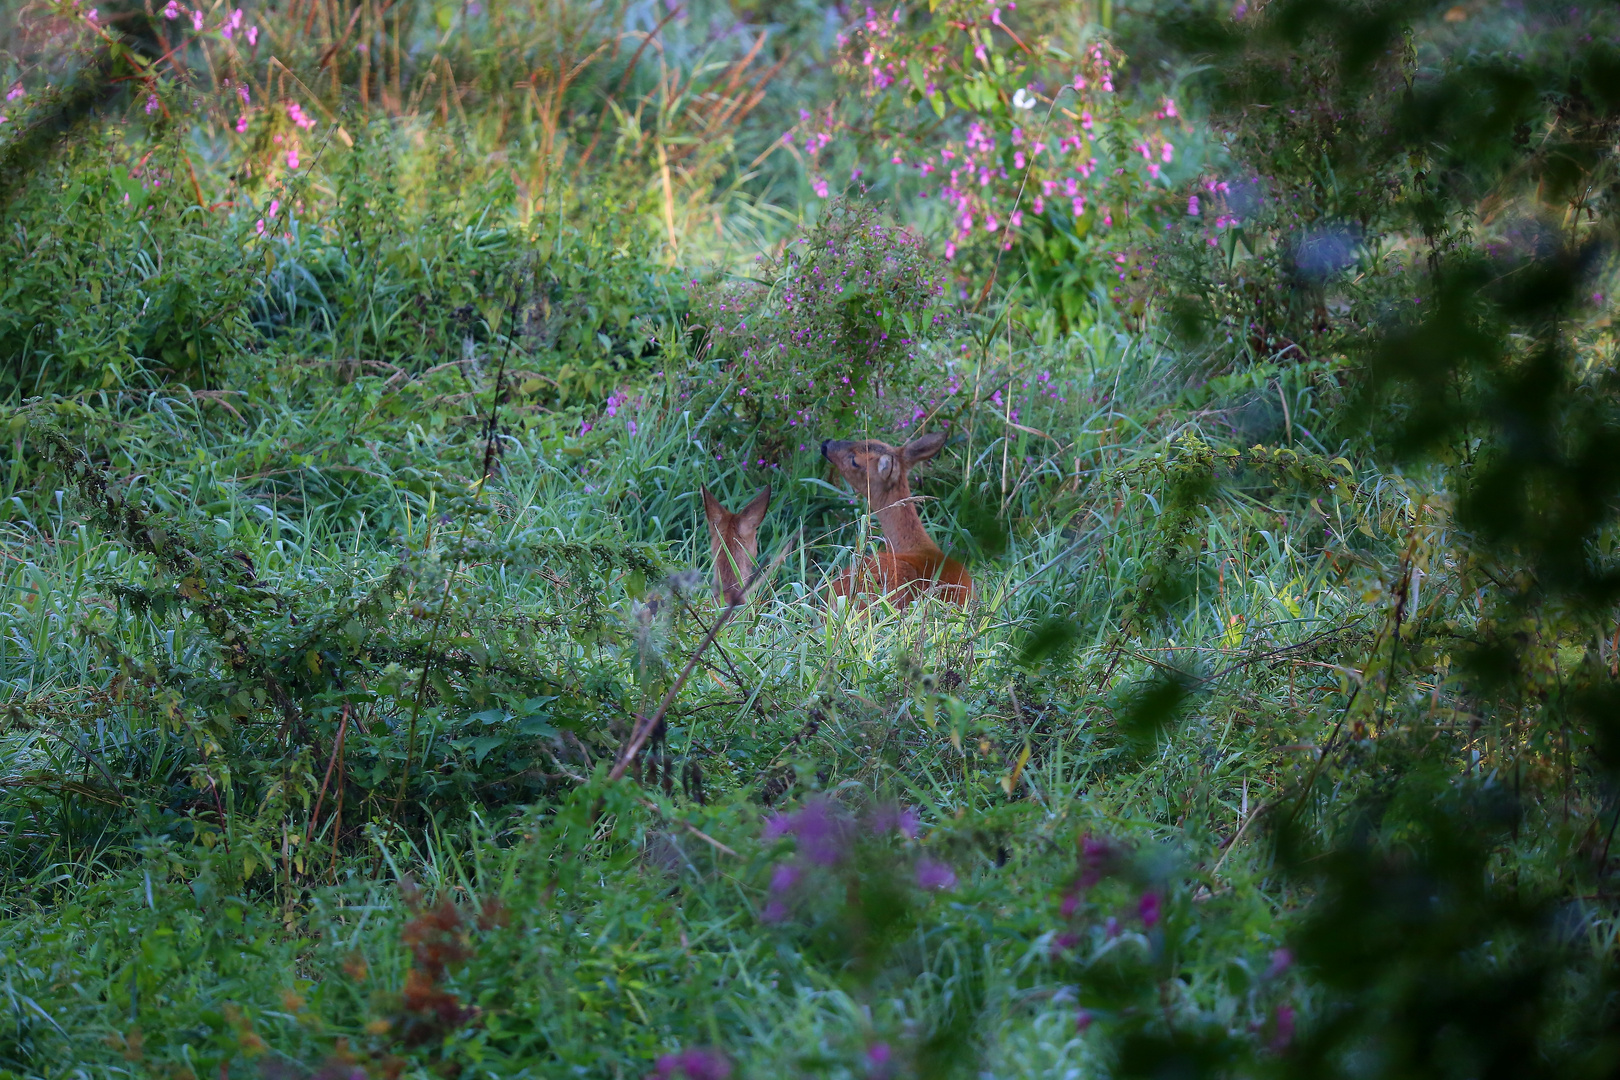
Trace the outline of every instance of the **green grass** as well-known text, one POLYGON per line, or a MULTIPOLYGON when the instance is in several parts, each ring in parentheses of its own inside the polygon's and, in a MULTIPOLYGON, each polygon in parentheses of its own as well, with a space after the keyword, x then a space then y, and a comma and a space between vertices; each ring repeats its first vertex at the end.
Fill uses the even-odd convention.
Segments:
MULTIPOLYGON (((1616 800, 1564 678, 1613 664, 1613 646, 1500 607, 1450 509, 1457 464, 1395 469, 1352 408, 1353 365, 1186 345, 1147 303, 963 279, 951 317, 864 397, 783 431, 758 428, 738 387, 802 401, 792 362, 749 382, 693 318, 687 287, 754 268, 753 256, 811 224, 795 166, 757 158, 830 75, 802 49, 752 120, 707 124, 750 66, 684 23, 639 69, 597 68, 563 98, 560 163, 606 130, 597 164, 539 182, 545 110, 511 90, 525 18, 503 7, 479 40, 412 4, 388 43, 414 105, 388 100, 369 54, 333 30, 264 24, 301 78, 331 80, 322 156, 272 214, 259 181, 233 171, 221 42, 196 47, 202 95, 173 127, 110 111, 22 170, 0 251, 0 434, 10 449, 0 484, 0 1077, 671 1076, 677 1050, 721 1053, 741 1077, 1313 1076, 1378 1075, 1377 1038, 1419 1029, 1481 1047, 1495 980, 1532 972, 1544 1065, 1602 1042, 1617 927, 1605 894, 1616 800), (932 535, 973 570, 977 602, 850 610, 828 604, 829 581, 881 542, 876 523, 815 451, 822 438, 907 438, 916 408, 952 438, 911 480, 932 535), (700 485, 734 507, 771 483, 755 599, 716 633, 700 485), (613 781, 615 757, 688 666, 657 755, 613 781), (1470 649, 1505 625, 1521 634, 1512 694, 1477 676, 1470 649), (428 43, 474 112, 435 120, 428 43), (207 212, 179 179, 195 164, 207 212), (684 149, 672 181, 655 162, 684 149)), ((817 317, 894 327, 840 300, 817 317)), ((771 15, 815 40, 817 11, 771 15)), ((28 72, 56 78, 79 61, 46 57, 28 72)), ((251 67, 255 102, 276 85, 251 67)))

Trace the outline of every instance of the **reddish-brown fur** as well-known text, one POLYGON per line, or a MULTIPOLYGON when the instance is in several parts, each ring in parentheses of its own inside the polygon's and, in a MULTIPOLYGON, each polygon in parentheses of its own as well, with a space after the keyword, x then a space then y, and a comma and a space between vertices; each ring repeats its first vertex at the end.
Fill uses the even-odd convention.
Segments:
POLYGON ((944 434, 923 435, 898 448, 876 440, 823 442, 822 453, 859 494, 864 495, 878 520, 889 551, 867 556, 833 582, 834 594, 854 599, 863 593, 885 596, 901 608, 920 596, 933 595, 964 606, 975 596, 972 578, 964 565, 945 555, 929 536, 916 509, 916 500, 909 489, 909 471, 913 466, 936 455, 945 442, 944 434))
POLYGON ((755 574, 758 545, 758 530, 771 500, 771 489, 768 485, 737 513, 728 512, 705 486, 701 488, 715 571, 714 589, 717 602, 726 605, 741 603, 747 586, 755 574))

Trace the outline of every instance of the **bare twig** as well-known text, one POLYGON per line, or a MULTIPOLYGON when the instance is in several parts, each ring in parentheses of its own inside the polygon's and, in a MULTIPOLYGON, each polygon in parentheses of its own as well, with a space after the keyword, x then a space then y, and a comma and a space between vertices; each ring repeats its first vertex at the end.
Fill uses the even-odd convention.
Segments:
POLYGON ((726 606, 690 658, 652 715, 641 720, 608 775, 608 781, 619 781, 665 716, 703 654, 736 612, 746 604, 754 589, 775 571, 797 545, 785 544, 767 569, 754 574, 735 601, 726 606))

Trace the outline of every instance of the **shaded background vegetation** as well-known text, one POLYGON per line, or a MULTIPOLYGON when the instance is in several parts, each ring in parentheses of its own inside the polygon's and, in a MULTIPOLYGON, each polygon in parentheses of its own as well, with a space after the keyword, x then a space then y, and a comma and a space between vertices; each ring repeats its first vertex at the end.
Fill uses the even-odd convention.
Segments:
POLYGON ((300 0, 260 9, 8 4, 0 12, 0 402, 8 455, 0 479, 0 1076, 278 1076, 1611 1076, 1620 1064, 1614 1007, 1620 681, 1614 553, 1620 450, 1610 311, 1620 60, 1611 5, 1381 3, 655 4, 300 0), (906 439, 927 428, 951 438, 912 480, 935 539, 973 568, 977 604, 829 609, 824 584, 881 536, 815 451, 822 438, 906 439), (714 633, 699 485, 735 506, 770 482, 757 601, 714 633), (656 717, 664 731, 628 768, 623 748, 656 717))

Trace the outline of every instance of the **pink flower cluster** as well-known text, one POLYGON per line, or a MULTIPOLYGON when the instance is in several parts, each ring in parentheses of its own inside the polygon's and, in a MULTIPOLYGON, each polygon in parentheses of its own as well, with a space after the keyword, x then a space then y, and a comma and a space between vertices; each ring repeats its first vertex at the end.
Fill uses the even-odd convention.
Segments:
MULTIPOLYGON (((905 101, 888 115, 901 117, 919 97, 929 103, 915 129, 903 125, 878 133, 885 160, 921 183, 920 198, 938 198, 948 209, 947 260, 977 245, 1008 250, 1027 231, 1047 232, 1052 211, 1069 218, 1054 223, 1083 236, 1112 229, 1116 211, 1150 202, 1167 185, 1166 168, 1175 161, 1176 146, 1166 126, 1181 119, 1175 101, 1165 96, 1152 111, 1133 112, 1113 96, 1117 57, 1104 42, 1093 42, 1057 85, 1041 80, 1029 66, 1031 51, 1006 20, 1017 4, 947 3, 936 9, 929 32, 911 33, 903 25, 903 6, 881 10, 871 7, 838 40, 845 57, 839 69, 870 98, 899 93, 905 101), (965 135, 940 137, 952 127, 934 123, 933 111, 945 114, 947 100, 963 113, 965 135), (947 43, 952 35, 970 47, 981 70, 971 76, 951 66, 962 49, 947 43), (983 105, 984 87, 998 87, 1003 76, 1015 84, 997 92, 1010 109, 983 105), (977 90, 946 96, 941 87, 972 81, 977 90), (1128 156, 1110 154, 1109 147, 1130 147, 1128 156), (1098 156, 1113 156, 1105 171, 1098 156), (980 104, 962 107, 964 97, 980 104)), ((817 116, 801 112, 801 123, 783 139, 803 152, 810 166, 812 191, 824 199, 830 190, 820 159, 825 148, 843 141, 848 129, 831 110, 817 116)))
MULTIPOLYGON (((242 9, 236 8, 231 11, 216 29, 224 40, 232 40, 238 32, 242 33, 250 47, 255 47, 260 30, 256 24, 244 27, 245 17, 242 9)), ((190 9, 175 0, 168 0, 161 13, 168 21, 178 21, 182 15, 188 15, 193 31, 197 33, 203 32, 206 21, 206 13, 201 9, 190 9)))

